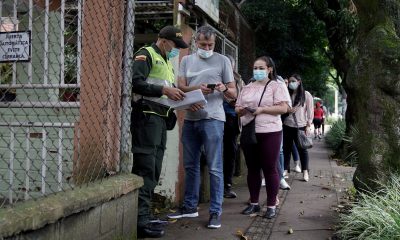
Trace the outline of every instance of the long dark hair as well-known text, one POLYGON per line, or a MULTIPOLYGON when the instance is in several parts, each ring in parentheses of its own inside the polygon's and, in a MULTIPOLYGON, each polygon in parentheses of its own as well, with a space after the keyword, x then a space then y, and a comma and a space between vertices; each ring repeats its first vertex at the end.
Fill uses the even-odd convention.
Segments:
POLYGON ((273 70, 273 71, 269 73, 268 78, 272 80, 277 80, 277 76, 275 63, 274 62, 271 57, 267 56, 260 56, 262 57, 258 57, 255 61, 256 61, 260 60, 265 62, 267 66, 267 67, 271 67, 273 70))
MULTIPOLYGON (((305 91, 302 82, 301 76, 298 74, 294 74, 290 76, 294 78, 299 81, 300 81, 299 86, 298 86, 296 95, 295 99, 293 103, 293 106, 297 106, 299 105, 303 107, 305 103, 305 91)), ((295 91, 289 88, 289 92, 292 97, 293 94, 294 92, 295 91)))

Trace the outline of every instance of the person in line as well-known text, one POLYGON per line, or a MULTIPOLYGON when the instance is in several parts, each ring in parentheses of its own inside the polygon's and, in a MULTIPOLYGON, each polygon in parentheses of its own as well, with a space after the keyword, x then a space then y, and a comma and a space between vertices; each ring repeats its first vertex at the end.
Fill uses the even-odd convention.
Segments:
POLYGON ((201 148, 203 145, 209 171, 210 181, 210 200, 208 228, 216 229, 221 227, 221 219, 224 188, 223 175, 222 148, 225 117, 223 106, 224 95, 230 98, 236 98, 236 90, 231 63, 227 57, 214 52, 216 33, 210 26, 202 26, 197 30, 196 37, 197 52, 183 58, 180 67, 178 82, 178 87, 184 92, 200 89, 205 96, 207 104, 203 106, 198 104, 193 104, 190 109, 186 114, 183 126, 181 140, 183 144, 183 163, 185 171, 185 189, 183 205, 176 213, 167 216, 174 219, 185 217, 198 217, 197 207, 199 198, 200 176, 200 160, 201 148))
MULTIPOLYGON (((298 151, 296 146, 294 142, 292 148, 291 154, 292 157, 295 164, 294 172, 301 173, 300 163, 298 151)), ((281 160, 282 164, 282 168, 283 174, 284 179, 290 178, 287 171, 284 171, 284 159, 281 160)), ((290 113, 288 113, 281 115, 282 121, 283 123, 285 119, 289 114, 290 113)), ((289 82, 288 78, 285 78, 284 80, 286 87, 287 88, 288 88, 289 82)), ((285 158, 283 156, 283 142, 282 144, 282 151, 281 158, 285 158)), ((291 99, 290 99, 290 103, 291 103, 291 99)), ((283 189, 282 187, 281 185, 281 189, 283 189)), ((290 98, 290 95, 289 97, 290 98)), ((291 105, 290 106, 291 108, 291 105)))
POLYGON ((131 126, 132 138, 132 149, 134 161, 132 171, 136 175, 143 177, 144 185, 139 189, 138 206, 138 214, 137 229, 139 237, 145 237, 158 238, 164 236, 164 230, 162 226, 152 223, 151 218, 151 199, 160 176, 164 151, 166 147, 166 134, 168 119, 175 117, 173 112, 163 101, 167 98, 174 100, 182 100, 185 95, 183 91, 177 88, 173 87, 174 81, 174 76, 173 69, 170 59, 179 55, 179 49, 184 48, 188 48, 188 46, 183 40, 180 30, 172 26, 165 26, 159 33, 157 42, 148 47, 141 48, 134 56, 132 83, 133 100, 132 103, 132 122, 131 126))
MULTIPOLYGON (((286 182, 284 174, 284 164, 283 145, 283 137, 282 139, 279 156, 278 163, 278 168, 280 179, 280 189, 285 190, 289 190, 291 189, 290 185, 286 182)), ((285 92, 285 96, 287 99, 287 101, 290 108, 291 106, 291 99, 288 91, 286 81, 282 77, 278 75, 277 78, 278 82, 282 84, 284 84, 286 90, 285 92)), ((284 118, 284 117, 288 115, 282 113, 281 118, 282 123, 284 118)), ((266 181, 263 179, 264 180, 263 183, 266 181)))
MULTIPOLYGON (((237 142, 240 131, 239 126, 239 119, 235 111, 236 98, 231 98, 224 94, 224 100, 223 104, 225 115, 226 120, 224 126, 223 149, 223 163, 224 185, 224 198, 235 198, 237 197, 236 193, 232 190, 232 180, 235 168, 239 166, 236 166, 238 155, 238 144, 237 142)), ((236 89, 238 94, 243 85, 241 77, 235 70, 235 60, 232 56, 228 55, 227 56, 230 61, 232 66, 236 89)))
POLYGON ((320 140, 321 138, 321 126, 324 115, 323 108, 322 110, 320 102, 317 102, 314 109, 314 116, 313 120, 314 130, 314 138, 317 139, 317 136, 320 140))
POLYGON ((309 181, 309 168, 308 164, 309 162, 309 158, 307 149, 302 149, 298 142, 297 135, 297 131, 304 131, 308 134, 310 134, 310 128, 313 118, 313 97, 309 92, 304 90, 303 84, 300 75, 294 73, 289 79, 289 92, 291 96, 292 102, 293 107, 289 111, 290 114, 286 117, 283 127, 283 141, 285 172, 286 176, 290 171, 290 158, 291 150, 293 146, 293 141, 296 145, 297 149, 299 153, 301 165, 301 169, 303 173, 303 180, 307 182, 309 181))
POLYGON ((325 121, 327 114, 328 116, 328 111, 324 104, 322 103, 321 102, 321 107, 323 111, 323 116, 321 124, 322 130, 322 136, 324 136, 325 130, 325 121))
POLYGON ((254 62, 253 69, 253 76, 255 81, 243 87, 242 91, 239 96, 235 109, 241 119, 243 127, 255 118, 255 128, 257 140, 257 144, 249 145, 241 143, 245 158, 248 170, 247 179, 247 183, 250 194, 250 205, 241 212, 247 215, 260 211, 259 200, 259 196, 262 182, 260 172, 262 171, 266 180, 267 200, 267 210, 264 216, 269 219, 275 217, 276 213, 277 196, 279 189, 279 185, 280 179, 277 166, 282 138, 282 124, 280 115, 287 112, 288 108, 288 100, 285 96, 285 86, 277 81, 277 77, 275 65, 272 59, 264 56, 259 58, 254 62), (260 106, 258 105, 261 98, 260 106))

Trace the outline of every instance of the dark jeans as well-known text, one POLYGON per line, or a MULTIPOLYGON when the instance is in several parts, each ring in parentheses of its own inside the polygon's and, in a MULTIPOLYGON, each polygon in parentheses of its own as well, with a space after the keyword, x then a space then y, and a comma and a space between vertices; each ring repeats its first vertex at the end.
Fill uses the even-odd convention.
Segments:
POLYGON ((309 161, 308 150, 306 149, 302 149, 299 145, 297 137, 297 131, 304 131, 306 127, 302 127, 298 129, 283 125, 283 139, 284 161, 284 170, 286 170, 290 173, 290 159, 292 151, 293 143, 294 142, 297 148, 299 154, 301 165, 302 171, 310 169, 308 165, 309 161))
POLYGON ((137 112, 132 114, 132 124, 131 128, 132 134, 132 141, 133 163, 132 173, 142 177, 144 181, 144 185, 139 189, 138 204, 138 226, 143 226, 148 223, 151 213, 151 202, 155 187, 158 183, 162 167, 162 162, 166 145, 166 140, 167 140, 165 120, 163 118, 153 114, 141 114, 137 112))
POLYGON ((278 193, 280 179, 278 171, 278 161, 282 137, 282 131, 277 132, 267 133, 256 133, 258 143, 255 145, 242 145, 243 151, 245 156, 246 164, 248 169, 247 182, 250 194, 250 199, 252 203, 258 203, 261 186, 261 169, 263 172, 266 183, 267 197, 267 206, 275 206, 276 202, 276 197, 278 193))
POLYGON ((236 116, 226 115, 226 121, 224 125, 223 151, 223 160, 224 186, 225 188, 232 185, 232 179, 235 168, 235 165, 237 161, 238 154, 238 147, 237 140, 239 132, 238 119, 236 116))
POLYGON ((299 161, 299 154, 296 146, 294 142, 293 141, 292 152, 293 160, 295 161, 299 161))

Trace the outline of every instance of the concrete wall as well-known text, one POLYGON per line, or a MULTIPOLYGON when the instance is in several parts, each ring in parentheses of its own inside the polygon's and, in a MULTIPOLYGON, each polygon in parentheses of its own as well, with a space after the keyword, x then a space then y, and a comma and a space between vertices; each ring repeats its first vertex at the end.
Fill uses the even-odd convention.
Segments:
POLYGON ((75 189, 71 191, 50 196, 39 201, 28 201, 9 209, 0 209, 0 239, 40 239, 46 240, 101 239, 136 239, 137 205, 138 188, 142 186, 142 179, 132 174, 121 174, 102 181, 102 182, 91 183, 87 186, 75 189))

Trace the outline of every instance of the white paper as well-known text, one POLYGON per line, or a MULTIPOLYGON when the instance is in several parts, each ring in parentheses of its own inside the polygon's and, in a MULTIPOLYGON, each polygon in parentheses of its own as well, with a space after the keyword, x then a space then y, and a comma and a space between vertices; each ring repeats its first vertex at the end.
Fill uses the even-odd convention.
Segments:
POLYGON ((168 105, 173 108, 177 110, 181 110, 190 108, 190 106, 196 103, 205 105, 207 102, 201 90, 200 89, 196 89, 198 90, 195 90, 188 92, 185 93, 185 97, 184 99, 180 101, 176 101, 169 99, 168 100, 168 105))

